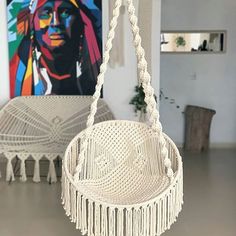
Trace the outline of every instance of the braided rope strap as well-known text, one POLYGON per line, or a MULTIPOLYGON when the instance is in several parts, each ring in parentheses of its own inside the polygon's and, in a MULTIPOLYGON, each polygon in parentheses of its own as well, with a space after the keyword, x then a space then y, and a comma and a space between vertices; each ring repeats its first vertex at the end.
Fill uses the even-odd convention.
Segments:
MULTIPOLYGON (((133 40, 135 48, 138 64, 138 68, 140 72, 140 81, 145 93, 145 101, 147 105, 147 112, 152 129, 157 132, 160 138, 160 142, 161 154, 164 159, 164 164, 167 169, 167 175, 172 183, 173 177, 173 171, 171 167, 171 161, 168 156, 168 151, 166 147, 166 142, 164 137, 162 133, 162 126, 159 120, 159 113, 157 109, 157 104, 154 97, 154 90, 151 85, 151 77, 147 70, 147 62, 145 58, 145 53, 143 48, 141 44, 141 39, 139 31, 139 28, 137 24, 138 20, 135 14, 135 9, 132 0, 127 0, 128 8, 128 12, 129 20, 131 25, 133 36, 133 40)), ((74 180, 78 182, 80 178, 81 169, 84 162, 85 156, 85 151, 86 151, 88 142, 87 141, 91 133, 94 122, 94 118, 97 110, 97 103, 100 96, 102 87, 104 83, 104 77, 107 70, 107 66, 109 61, 110 56, 110 52, 112 48, 112 43, 115 36, 115 31, 120 13, 120 8, 122 4, 122 0, 115 0, 115 7, 113 11, 113 16, 110 24, 110 28, 103 58, 103 62, 100 68, 100 74, 98 75, 96 88, 93 97, 93 101, 91 107, 90 115, 88 116, 87 127, 85 131, 84 138, 81 147, 81 151, 79 157, 79 162, 75 170, 74 176, 74 180)))
POLYGON ((110 24, 110 29, 108 35, 107 41, 105 47, 105 51, 103 55, 103 62, 100 67, 100 72, 97 78, 97 83, 95 88, 95 92, 93 96, 93 101, 91 105, 89 117, 88 115, 87 125, 86 123, 87 128, 85 131, 84 137, 84 141, 81 145, 81 149, 79 157, 79 162, 75 170, 74 177, 75 182, 78 182, 80 178, 81 169, 85 159, 85 152, 87 148, 87 140, 89 136, 91 133, 91 129, 89 129, 93 124, 94 123, 94 119, 97 109, 97 104, 100 97, 100 93, 104 82, 104 77, 107 70, 107 66, 109 61, 110 56, 110 52, 112 48, 112 42, 114 38, 115 34, 115 30, 117 26, 118 22, 118 19, 120 15, 120 9, 122 5, 122 0, 116 0, 112 18, 110 24))

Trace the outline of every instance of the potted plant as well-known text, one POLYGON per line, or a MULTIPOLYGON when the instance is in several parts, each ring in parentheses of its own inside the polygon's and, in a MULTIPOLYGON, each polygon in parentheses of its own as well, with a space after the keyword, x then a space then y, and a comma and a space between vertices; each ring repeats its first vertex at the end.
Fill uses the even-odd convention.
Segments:
MULTIPOLYGON (((134 107, 134 111, 137 117, 138 114, 139 116, 139 121, 141 122, 145 122, 146 118, 146 109, 147 105, 145 101, 144 102, 145 95, 142 86, 135 86, 135 90, 136 94, 134 96, 131 100, 129 104, 133 105, 134 107)), ((168 103, 172 105, 178 109, 180 109, 180 106, 177 104, 176 103, 174 98, 170 98, 164 94, 163 89, 160 89, 160 94, 159 96, 160 102, 163 98, 168 101, 168 103)), ((154 95, 155 100, 157 100, 156 97, 156 95, 154 95)))
POLYGON ((183 36, 178 36, 175 40, 176 46, 177 48, 182 46, 183 48, 186 44, 186 41, 183 36))
MULTIPOLYGON (((135 86, 135 90, 136 94, 134 96, 131 100, 129 104, 134 105, 134 111, 137 116, 139 113, 139 121, 141 122, 145 122, 146 118, 146 109, 147 105, 145 101, 144 102, 145 95, 142 86, 135 86)), ((156 101, 156 97, 154 94, 155 99, 156 101)))

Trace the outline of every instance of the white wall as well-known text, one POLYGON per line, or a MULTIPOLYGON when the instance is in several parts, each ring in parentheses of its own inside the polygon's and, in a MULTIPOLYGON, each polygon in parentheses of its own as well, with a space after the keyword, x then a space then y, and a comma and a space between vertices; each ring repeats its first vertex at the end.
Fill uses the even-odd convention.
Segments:
MULTIPOLYGON (((128 23, 128 19, 126 16, 125 27, 125 67, 121 67, 114 70, 109 69, 105 79, 104 90, 104 97, 118 119, 134 119, 134 115, 132 106, 128 104, 130 100, 134 94, 134 87, 137 83, 137 78, 136 59, 133 47, 131 42, 132 36, 130 28, 128 23)), ((7 46, 6 23, 6 17, 5 10, 6 12, 5 0, 0 1, 0 17, 1 15, 0 28, 1 41, 0 48, 1 55, 0 72, 1 76, 0 93, 0 106, 6 102, 9 98, 9 88, 8 69, 7 46)), ((159 63, 156 62, 159 61, 159 46, 158 48, 160 37, 159 38, 160 26, 160 0, 153 0, 153 12, 156 14, 153 17, 154 22, 153 27, 153 56, 152 54, 153 62, 152 68, 153 80, 153 85, 156 91, 159 91, 159 63)), ((104 37, 106 38, 108 27, 108 0, 103 0, 103 19, 104 37)))
POLYGON ((227 52, 224 54, 217 54, 209 55, 205 54, 199 55, 171 55, 161 54, 161 86, 166 94, 170 97, 175 99, 176 103, 182 107, 179 110, 165 100, 161 100, 161 117, 165 131, 178 143, 183 143, 184 131, 184 116, 181 112, 187 104, 200 106, 215 109, 217 114, 213 117, 210 140, 213 146, 236 146, 236 42, 236 29, 235 25, 236 19, 236 0, 230 0, 225 1, 219 0, 177 0, 179 1, 166 0, 162 1, 162 30, 227 30, 227 52))
MULTIPOLYGON (((128 20, 128 16, 125 16, 125 67, 122 67, 114 69, 109 69, 107 75, 105 79, 104 92, 104 97, 112 109, 115 114, 116 118, 121 119, 134 119, 133 107, 128 104, 134 94, 134 86, 137 85, 137 72, 136 59, 133 46, 132 39, 131 29, 128 20)), ((153 38, 152 42, 153 52, 152 56, 153 64, 152 66, 153 84, 156 94, 159 90, 159 57, 160 53, 159 52, 160 28, 160 13, 159 15, 161 0, 153 0, 153 38)), ((103 25, 105 38, 107 33, 108 27, 107 21, 108 17, 107 14, 108 8, 107 10, 108 5, 104 2, 103 6, 104 18, 104 23, 103 25)), ((138 10, 135 11, 138 13, 138 10)))

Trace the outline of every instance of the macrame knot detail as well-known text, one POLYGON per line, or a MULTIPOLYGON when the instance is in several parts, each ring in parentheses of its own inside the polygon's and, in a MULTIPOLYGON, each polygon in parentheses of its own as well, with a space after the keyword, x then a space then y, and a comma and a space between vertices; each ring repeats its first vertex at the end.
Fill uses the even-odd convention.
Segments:
POLYGON ((102 154, 101 154, 95 159, 96 163, 101 170, 103 170, 107 168, 110 164, 110 161, 109 160, 103 152, 102 154))

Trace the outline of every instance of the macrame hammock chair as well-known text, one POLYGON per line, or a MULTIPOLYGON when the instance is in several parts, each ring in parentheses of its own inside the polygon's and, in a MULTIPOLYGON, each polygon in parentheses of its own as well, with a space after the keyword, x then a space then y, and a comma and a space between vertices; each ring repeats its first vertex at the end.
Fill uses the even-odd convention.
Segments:
POLYGON ((156 102, 154 98, 154 92, 150 82, 150 76, 147 70, 147 64, 145 59, 144 50, 141 45, 141 40, 134 7, 132 0, 127 0, 129 19, 131 23, 140 74, 140 82, 144 89, 149 119, 149 124, 123 120, 106 121, 94 125, 94 117, 97 107, 97 103, 104 80, 104 75, 107 69, 107 65, 118 19, 122 0, 116 0, 105 50, 103 61, 100 70, 89 117, 87 123, 87 128, 80 133, 72 140, 67 148, 63 162, 62 187, 62 201, 66 213, 81 231, 83 235, 94 236, 153 236, 160 235, 174 223, 182 207, 183 199, 183 179, 182 160, 176 147, 169 137, 162 132, 162 127, 159 121, 159 114, 156 108, 156 102))
MULTIPOLYGON (((15 180, 18 161, 14 163, 14 160, 20 160, 20 170, 19 168, 20 180, 23 182, 27 181, 27 160, 34 160, 33 182, 41 182, 40 160, 47 159, 49 162, 47 180, 52 183, 57 181, 55 161, 59 158, 63 158, 65 150, 72 138, 86 127, 87 116, 89 115, 92 96, 55 96, 20 96, 10 100, 0 111, 0 160, 3 158, 7 159, 6 172, 6 181, 13 181, 15 180)), ((95 123, 113 119, 115 118, 109 108, 103 100, 99 99, 98 104, 98 108, 95 119, 95 123)))

